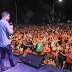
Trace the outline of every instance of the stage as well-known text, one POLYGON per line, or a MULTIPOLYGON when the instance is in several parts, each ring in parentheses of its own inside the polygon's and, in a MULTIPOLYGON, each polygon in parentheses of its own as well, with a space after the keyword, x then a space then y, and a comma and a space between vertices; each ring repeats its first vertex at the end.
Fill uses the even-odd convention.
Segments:
MULTIPOLYGON (((45 64, 39 68, 35 68, 29 65, 22 63, 15 62, 20 59, 18 58, 20 57, 14 56, 15 63, 20 64, 18 66, 13 68, 9 69, 6 71, 4 72, 70 72, 70 71, 63 69, 58 68, 51 65, 45 64)), ((5 67, 10 67, 10 64, 8 59, 7 56, 4 63, 5 67)))

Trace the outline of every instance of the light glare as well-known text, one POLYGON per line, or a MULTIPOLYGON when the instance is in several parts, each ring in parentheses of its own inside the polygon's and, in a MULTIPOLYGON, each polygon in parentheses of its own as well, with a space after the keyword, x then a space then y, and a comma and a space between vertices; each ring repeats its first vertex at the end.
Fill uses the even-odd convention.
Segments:
POLYGON ((62 0, 59 0, 59 2, 62 2, 62 0))

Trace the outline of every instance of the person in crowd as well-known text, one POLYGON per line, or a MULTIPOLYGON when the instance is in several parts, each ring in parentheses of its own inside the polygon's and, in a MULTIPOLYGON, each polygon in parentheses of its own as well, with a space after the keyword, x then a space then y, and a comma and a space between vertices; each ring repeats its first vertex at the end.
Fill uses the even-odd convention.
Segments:
POLYGON ((48 43, 45 43, 44 48, 43 46, 41 55, 45 55, 45 61, 47 64, 49 59, 50 47, 48 45, 48 43))
POLYGON ((32 47, 33 49, 33 44, 31 40, 30 41, 30 37, 27 42, 26 47, 28 47, 29 46, 31 50, 32 51, 33 51, 32 47))
POLYGON ((27 39, 25 37, 23 40, 23 54, 26 49, 27 39))
MULTIPOLYGON (((66 56, 67 56, 64 50, 63 46, 62 46, 60 51, 59 49, 58 58, 59 65, 61 65, 60 69, 61 68, 63 67, 63 61, 66 61, 66 56)), ((65 64, 65 63, 64 62, 64 64, 65 64)))
POLYGON ((50 56, 48 63, 49 64, 55 66, 56 66, 54 59, 55 58, 51 58, 50 56))
POLYGON ((72 36, 69 41, 69 44, 72 49, 72 36))
POLYGON ((66 64, 66 68, 68 68, 71 72, 72 60, 72 52, 71 52, 67 55, 66 64))
POLYGON ((40 38, 39 41, 37 44, 36 53, 37 55, 41 55, 43 44, 42 45, 42 40, 40 38))
POLYGON ((22 54, 23 54, 23 49, 22 45, 19 49, 19 53, 22 54))
POLYGON ((62 36, 60 34, 58 42, 61 46, 62 40, 62 36))
POLYGON ((54 58, 55 61, 56 59, 56 54, 57 48, 55 42, 52 48, 52 54, 54 58))
POLYGON ((59 43, 57 45, 56 57, 56 63, 58 63, 58 56, 59 52, 61 49, 61 47, 59 43))
POLYGON ((23 56, 24 56, 28 53, 33 53, 30 49, 29 45, 26 50, 24 52, 23 56))
POLYGON ((37 44, 36 40, 34 41, 33 42, 33 52, 36 52, 37 44))
POLYGON ((20 46, 19 42, 16 47, 14 49, 14 53, 19 53, 20 46))

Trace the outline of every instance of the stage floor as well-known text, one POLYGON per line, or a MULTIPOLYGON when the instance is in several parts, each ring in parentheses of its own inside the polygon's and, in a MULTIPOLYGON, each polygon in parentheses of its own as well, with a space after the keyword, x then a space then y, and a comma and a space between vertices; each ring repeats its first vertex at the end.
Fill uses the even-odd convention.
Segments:
MULTIPOLYGON (((26 64, 22 63, 17 63, 20 64, 16 67, 9 69, 6 71, 4 72, 72 72, 64 69, 62 69, 58 68, 51 65, 46 64, 42 66, 39 68, 35 68, 26 64)), ((8 58, 6 58, 4 63, 5 67, 10 67, 10 64, 8 58)), ((19 58, 18 57, 14 56, 14 59, 17 64, 16 60, 17 61, 19 58)))

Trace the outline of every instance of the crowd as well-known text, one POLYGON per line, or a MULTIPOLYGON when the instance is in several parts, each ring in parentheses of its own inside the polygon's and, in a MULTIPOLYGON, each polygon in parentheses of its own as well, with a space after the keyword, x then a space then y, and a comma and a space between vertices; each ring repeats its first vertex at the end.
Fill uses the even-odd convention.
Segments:
POLYGON ((51 24, 35 25, 20 25, 22 24, 14 26, 14 33, 9 36, 12 46, 13 53, 18 53, 23 55, 21 56, 25 56, 28 52, 31 53, 38 55, 40 55, 44 56, 45 60, 44 61, 45 64, 50 64, 56 66, 60 68, 67 68, 65 69, 69 68, 69 70, 71 70, 72 60, 72 27, 71 29, 72 24, 69 24, 62 23, 58 24, 51 24))

